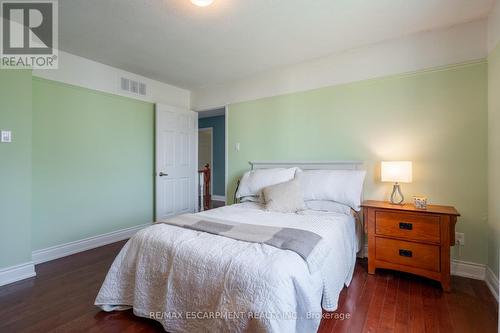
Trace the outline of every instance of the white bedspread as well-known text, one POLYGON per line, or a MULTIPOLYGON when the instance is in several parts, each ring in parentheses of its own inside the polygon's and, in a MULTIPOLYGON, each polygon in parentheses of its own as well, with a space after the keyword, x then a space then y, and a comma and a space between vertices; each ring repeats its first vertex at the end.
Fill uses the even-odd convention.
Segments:
POLYGON ((304 260, 295 252, 279 249, 263 244, 245 242, 165 224, 157 224, 142 230, 129 240, 113 263, 94 303, 107 311, 133 307, 135 315, 159 320, 167 332, 316 332, 320 322, 322 309, 333 311, 337 308, 338 296, 344 285, 349 285, 353 273, 357 247, 354 217, 341 214, 305 211, 301 214, 288 214, 265 212, 257 203, 244 203, 203 212, 198 214, 242 223, 270 225, 305 229, 316 233, 323 237, 312 253, 319 267, 317 271, 311 272, 304 260))

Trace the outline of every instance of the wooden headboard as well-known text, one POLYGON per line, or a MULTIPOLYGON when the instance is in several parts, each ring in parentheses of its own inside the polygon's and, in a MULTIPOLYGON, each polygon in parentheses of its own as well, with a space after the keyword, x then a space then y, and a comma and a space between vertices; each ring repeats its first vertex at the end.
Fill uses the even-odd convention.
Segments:
POLYGON ((364 162, 360 161, 249 161, 252 170, 257 169, 278 168, 282 168, 299 167, 300 169, 307 170, 327 169, 332 170, 363 170, 364 166, 364 162))

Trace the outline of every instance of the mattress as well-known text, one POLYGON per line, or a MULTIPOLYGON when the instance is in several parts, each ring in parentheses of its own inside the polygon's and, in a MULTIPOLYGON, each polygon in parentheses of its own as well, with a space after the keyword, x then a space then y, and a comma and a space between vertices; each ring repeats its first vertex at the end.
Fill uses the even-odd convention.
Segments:
POLYGON ((94 303, 106 311, 126 309, 132 307, 136 315, 158 320, 168 332, 316 332, 321 320, 322 308, 331 311, 336 309, 340 291, 351 282, 358 246, 355 218, 349 215, 308 210, 297 214, 286 214, 265 211, 260 204, 248 202, 198 213, 202 217, 219 219, 242 223, 296 228, 310 231, 320 235, 322 239, 311 254, 318 264, 318 270, 313 271, 297 253, 258 243, 252 243, 165 224, 157 224, 142 230, 129 240, 113 263, 94 303))

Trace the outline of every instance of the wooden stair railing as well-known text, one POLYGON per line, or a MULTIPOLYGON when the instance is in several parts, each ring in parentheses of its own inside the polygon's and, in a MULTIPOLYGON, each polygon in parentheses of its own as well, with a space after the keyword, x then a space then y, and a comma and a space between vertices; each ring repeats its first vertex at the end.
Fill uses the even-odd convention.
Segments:
POLYGON ((203 184, 203 188, 201 189, 202 193, 200 193, 200 197, 202 198, 201 206, 202 204, 202 210, 207 210, 211 208, 211 172, 210 165, 207 163, 202 170, 198 170, 199 175, 201 176, 200 181, 202 178, 203 184))

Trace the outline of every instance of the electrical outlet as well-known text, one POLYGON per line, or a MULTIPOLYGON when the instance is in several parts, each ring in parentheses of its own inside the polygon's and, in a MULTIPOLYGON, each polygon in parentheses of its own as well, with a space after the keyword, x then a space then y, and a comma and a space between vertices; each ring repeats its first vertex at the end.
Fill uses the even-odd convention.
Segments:
POLYGON ((0 141, 3 143, 8 143, 12 142, 12 136, 11 131, 6 130, 2 130, 0 134, 0 141))
POLYGON ((465 245, 465 235, 464 233, 456 232, 455 235, 455 244, 458 245, 465 245))

